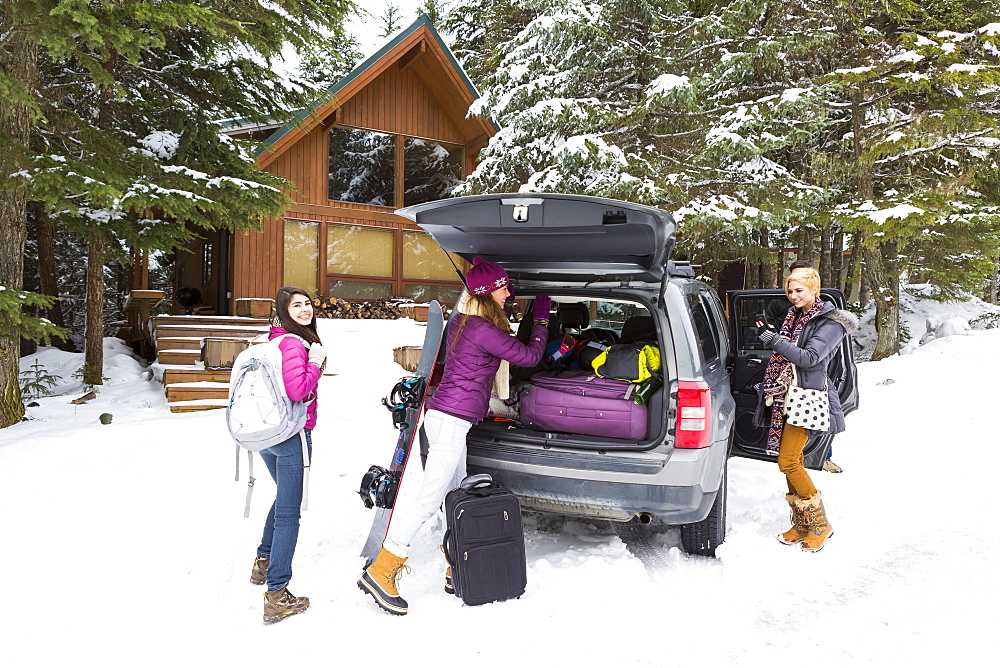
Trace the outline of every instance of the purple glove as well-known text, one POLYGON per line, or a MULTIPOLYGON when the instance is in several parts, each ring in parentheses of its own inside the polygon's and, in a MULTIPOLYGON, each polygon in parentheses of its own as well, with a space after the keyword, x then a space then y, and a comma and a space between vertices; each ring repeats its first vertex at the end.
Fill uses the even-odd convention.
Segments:
POLYGON ((533 312, 534 321, 544 320, 548 322, 550 317, 551 305, 551 300, 549 296, 545 295, 538 295, 534 297, 533 312))

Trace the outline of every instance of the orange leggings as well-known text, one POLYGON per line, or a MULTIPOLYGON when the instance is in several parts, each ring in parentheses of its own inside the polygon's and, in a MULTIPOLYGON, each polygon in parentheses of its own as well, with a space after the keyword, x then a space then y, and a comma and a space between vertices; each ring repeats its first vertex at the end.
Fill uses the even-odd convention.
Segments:
POLYGON ((786 475, 789 493, 805 500, 812 497, 818 492, 804 466, 804 448, 809 436, 808 432, 803 428, 786 422, 783 427, 777 462, 780 471, 786 475))

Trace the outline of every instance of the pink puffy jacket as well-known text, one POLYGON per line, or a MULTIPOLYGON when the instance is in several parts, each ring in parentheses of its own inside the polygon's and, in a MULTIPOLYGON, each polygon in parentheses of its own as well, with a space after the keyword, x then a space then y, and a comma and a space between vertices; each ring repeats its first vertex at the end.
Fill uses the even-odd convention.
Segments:
MULTIPOLYGON (((303 401, 309 399, 311 394, 312 400, 307 409, 307 420, 305 428, 311 430, 316 426, 317 404, 316 395, 319 381, 322 371, 314 364, 308 363, 308 351, 300 339, 290 336, 279 342, 278 346, 282 353, 282 374, 287 394, 294 401, 303 401)), ((269 336, 270 340, 289 333, 282 327, 271 327, 269 336)))

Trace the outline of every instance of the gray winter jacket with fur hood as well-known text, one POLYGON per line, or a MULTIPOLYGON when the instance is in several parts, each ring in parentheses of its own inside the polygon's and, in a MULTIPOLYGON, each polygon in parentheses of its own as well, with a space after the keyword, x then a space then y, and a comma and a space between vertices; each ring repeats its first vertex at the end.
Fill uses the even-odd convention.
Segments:
MULTIPOLYGON (((836 388, 828 383, 827 367, 837 351, 844 337, 853 333, 858 327, 858 318, 849 311, 838 309, 831 303, 825 302, 821 310, 804 325, 798 341, 794 344, 779 337, 773 338, 769 347, 795 364, 799 386, 816 390, 828 386, 831 414, 831 425, 828 433, 839 433, 845 430, 844 414, 836 388)), ((770 423, 770 406, 766 406, 762 394, 762 389, 758 387, 758 403, 754 417, 754 424, 759 427, 767 427, 770 423)))

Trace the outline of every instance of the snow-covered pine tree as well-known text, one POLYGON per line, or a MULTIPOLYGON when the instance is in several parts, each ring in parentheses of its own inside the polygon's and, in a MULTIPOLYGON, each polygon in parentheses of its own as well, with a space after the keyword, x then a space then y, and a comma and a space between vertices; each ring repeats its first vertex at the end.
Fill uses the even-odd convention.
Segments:
POLYGON ((514 191, 565 192, 612 197, 646 203, 659 200, 663 192, 656 187, 650 163, 643 154, 646 143, 641 120, 634 112, 659 68, 654 45, 659 38, 660 13, 655 3, 644 0, 613 0, 601 5, 574 0, 531 0, 516 7, 511 3, 484 3, 476 0, 451 6, 445 26, 457 27, 465 16, 472 22, 456 35, 456 49, 482 89, 482 96, 469 112, 491 116, 502 129, 481 154, 481 163, 458 193, 514 191), (523 21, 524 28, 505 41, 499 41, 491 26, 506 26, 499 35, 508 35, 523 21))
POLYGON ((657 137, 661 168, 672 201, 681 203, 676 213, 683 234, 678 249, 686 252, 711 275, 735 260, 748 265, 747 286, 774 287, 781 270, 768 249, 794 244, 793 233, 809 239, 821 229, 813 227, 815 212, 827 195, 817 184, 810 156, 830 124, 822 96, 817 93, 814 79, 827 70, 821 65, 832 40, 822 5, 796 1, 775 3, 758 0, 736 0, 732 2, 699 2, 673 20, 675 27, 663 56, 667 75, 683 82, 683 88, 664 100, 649 116, 663 128, 657 137))
POLYGON ((923 31, 921 26, 940 22, 915 12, 887 15, 882 3, 854 3, 853 11, 838 15, 837 35, 854 61, 833 69, 823 80, 833 115, 841 119, 843 127, 821 151, 826 165, 842 165, 838 175, 827 186, 835 198, 829 217, 863 237, 865 267, 873 292, 879 336, 873 356, 875 360, 898 352, 899 279, 909 273, 931 278, 944 297, 982 282, 998 252, 1000 218, 995 189, 981 188, 997 170, 1000 139, 1000 23, 960 32, 952 30, 923 31))
MULTIPOLYGON (((41 200, 51 213, 89 238, 92 302, 87 321, 99 324, 104 249, 109 240, 121 240, 136 248, 168 248, 187 237, 186 223, 206 228, 254 226, 259 216, 279 215, 287 201, 281 180, 256 170, 249 146, 222 139, 215 124, 225 116, 278 121, 307 104, 314 91, 304 80, 290 83, 268 66, 284 47, 322 43, 338 29, 351 4, 348 0, 183 0, 112 3, 81 0, 11 0, 0 6, 0 95, 11 102, 0 109, 0 193, 0 244, 20 256, 24 246, 25 200, 41 200), (41 143, 29 147, 33 135, 41 143)), ((17 359, 4 347, 0 354, 0 428, 18 421, 24 407, 6 400, 17 383, 17 359)), ((88 331, 87 364, 98 376, 84 380, 100 383, 102 330, 88 331)), ((0 286, 21 287, 21 265, 0 264, 0 286)))

